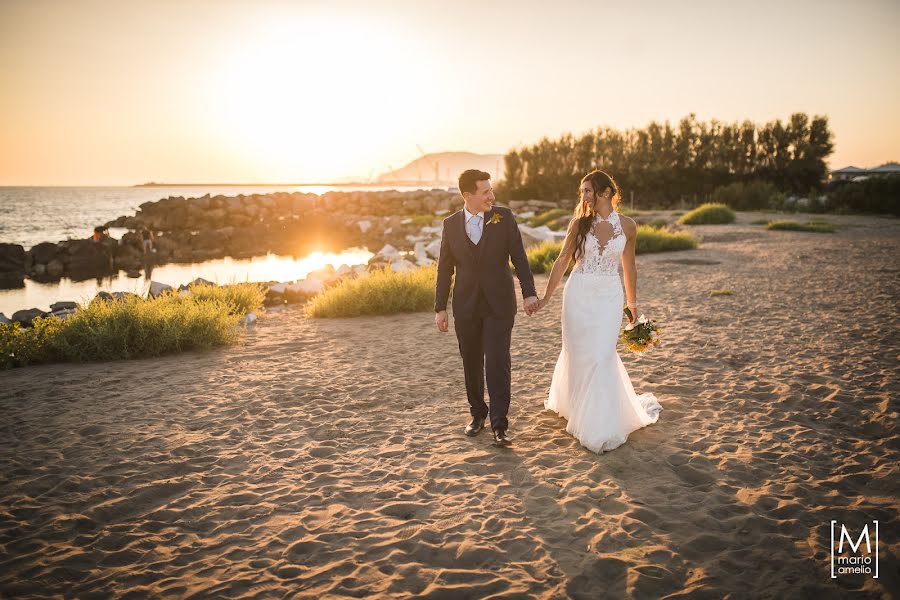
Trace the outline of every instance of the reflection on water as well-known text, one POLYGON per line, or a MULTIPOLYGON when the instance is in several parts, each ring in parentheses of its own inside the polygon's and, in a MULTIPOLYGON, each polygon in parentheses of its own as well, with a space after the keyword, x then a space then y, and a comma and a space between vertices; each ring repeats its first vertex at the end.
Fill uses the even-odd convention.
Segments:
POLYGON ((52 283, 38 283, 26 278, 24 288, 0 291, 0 311, 8 317, 15 311, 28 308, 38 308, 46 311, 53 302, 68 300, 82 303, 90 300, 100 291, 125 291, 143 295, 148 291, 151 280, 161 282, 176 287, 200 277, 218 284, 245 282, 292 281, 304 278, 310 273, 329 264, 333 266, 366 264, 373 254, 364 248, 352 248, 338 252, 314 252, 301 258, 271 254, 249 259, 235 259, 227 258, 192 264, 170 264, 154 267, 150 273, 136 278, 128 278, 123 270, 112 276, 84 281, 74 281, 67 279, 52 283))

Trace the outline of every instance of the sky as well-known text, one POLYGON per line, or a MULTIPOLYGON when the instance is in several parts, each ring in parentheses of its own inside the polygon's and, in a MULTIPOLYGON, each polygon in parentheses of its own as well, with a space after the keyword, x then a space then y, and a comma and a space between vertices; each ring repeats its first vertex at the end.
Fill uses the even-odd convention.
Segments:
POLYGON ((498 153, 541 139, 607 126, 620 129, 679 119, 693 112, 702 120, 768 122, 798 112, 827 116, 837 145, 829 166, 871 167, 900 158, 900 3, 895 0, 714 2, 698 1, 533 1, 329 0, 325 1, 225 0, 0 0, 0 185, 129 185, 146 182, 319 182, 367 178, 406 164, 424 152, 459 151, 498 153))

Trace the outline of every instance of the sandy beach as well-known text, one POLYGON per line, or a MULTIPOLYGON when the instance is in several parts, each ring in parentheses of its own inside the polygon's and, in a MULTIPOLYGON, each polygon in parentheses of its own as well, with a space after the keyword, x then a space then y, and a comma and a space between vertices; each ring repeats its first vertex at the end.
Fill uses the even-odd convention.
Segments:
POLYGON ((31 367, 0 374, 0 473, 0 597, 109 597, 662 598, 891 598, 900 588, 898 524, 900 446, 896 430, 900 341, 900 221, 860 216, 815 216, 842 226, 836 235, 766 230, 750 221, 776 215, 741 213, 737 224, 690 227, 703 240, 698 250, 638 256, 638 309, 661 323, 663 344, 644 356, 621 354, 637 392, 654 392, 664 407, 659 422, 632 434, 626 444, 604 455, 591 454, 565 432, 565 422, 542 407, 559 350, 561 294, 535 319, 519 312, 513 334, 512 449, 493 448, 489 431, 471 439, 462 434, 468 414, 456 336, 437 332, 430 313, 341 320, 310 320, 297 305, 263 315, 240 346, 142 361, 31 367), (852 574, 830 579, 829 524, 832 518, 850 524, 880 520, 880 578, 852 574))

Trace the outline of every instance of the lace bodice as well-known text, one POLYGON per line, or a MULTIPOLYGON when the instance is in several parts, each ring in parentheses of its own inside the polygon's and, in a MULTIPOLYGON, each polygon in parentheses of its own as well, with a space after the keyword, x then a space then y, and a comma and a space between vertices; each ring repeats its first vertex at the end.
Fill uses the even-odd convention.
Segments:
POLYGON ((621 257, 624 251, 627 239, 622 229, 618 212, 613 211, 606 220, 597 214, 584 242, 584 254, 580 256, 573 270, 574 273, 609 275, 617 275, 621 257), (600 242, 594 234, 595 226, 602 221, 609 222, 613 230, 613 234, 604 248, 600 248, 600 242))

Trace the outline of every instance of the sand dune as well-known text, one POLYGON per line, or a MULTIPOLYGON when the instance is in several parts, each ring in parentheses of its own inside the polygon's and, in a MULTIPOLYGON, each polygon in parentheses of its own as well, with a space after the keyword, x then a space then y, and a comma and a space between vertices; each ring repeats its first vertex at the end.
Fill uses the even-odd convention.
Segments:
POLYGON ((321 322, 305 319, 299 306, 264 315, 241 347, 134 362, 33 367, 0 374, 0 405, 4 424, 0 447, 0 595, 12 597, 240 597, 613 598, 841 598, 887 598, 899 588, 897 391, 900 222, 877 218, 825 216, 847 227, 834 235, 766 231, 744 213, 736 225, 693 227, 705 239, 699 250, 638 257, 640 310, 662 323, 664 344, 645 356, 622 355, 637 392, 653 391, 665 408, 658 423, 633 433, 625 445, 598 457, 564 432, 564 421, 542 407, 559 347, 561 295, 536 319, 520 313, 513 337, 513 398, 510 418, 513 449, 494 449, 487 431, 474 439, 461 434, 468 415, 455 337, 435 331, 430 313, 321 322), (881 520, 880 576, 829 577, 829 520, 881 520), (709 290, 725 288, 733 295, 710 297, 709 290))

